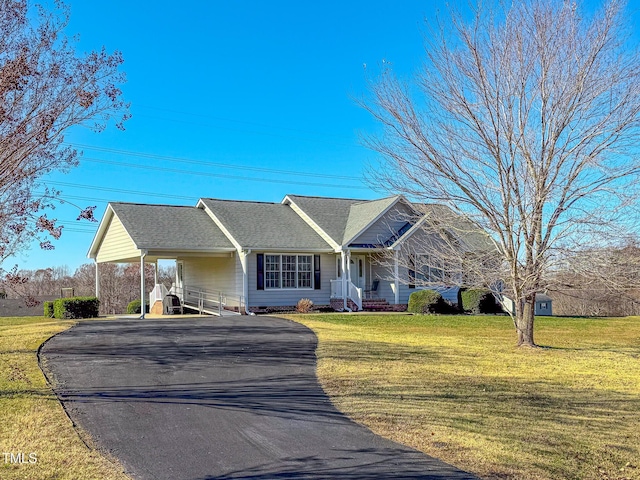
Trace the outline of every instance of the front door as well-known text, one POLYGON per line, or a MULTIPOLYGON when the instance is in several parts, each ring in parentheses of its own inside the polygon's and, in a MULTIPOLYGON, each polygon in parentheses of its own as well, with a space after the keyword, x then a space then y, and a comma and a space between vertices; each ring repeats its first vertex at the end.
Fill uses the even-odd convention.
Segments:
POLYGON ((365 256, 359 255, 352 255, 350 265, 350 272, 351 282, 356 286, 360 288, 365 288, 365 256))
POLYGON ((183 287, 183 273, 184 265, 182 261, 177 261, 176 264, 176 286, 177 292, 176 292, 182 299, 183 287))

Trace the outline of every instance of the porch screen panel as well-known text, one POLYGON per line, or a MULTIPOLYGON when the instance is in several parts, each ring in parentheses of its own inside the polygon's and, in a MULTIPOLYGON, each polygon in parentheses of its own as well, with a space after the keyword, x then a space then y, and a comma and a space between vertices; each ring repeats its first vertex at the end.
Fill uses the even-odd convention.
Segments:
POLYGON ((311 288, 312 284, 312 256, 308 255, 302 255, 298 257, 298 288, 311 288))
POLYGON ((281 288, 280 279, 280 255, 265 255, 265 288, 281 288))
POLYGON ((282 288, 296 288, 296 255, 282 255, 282 288))

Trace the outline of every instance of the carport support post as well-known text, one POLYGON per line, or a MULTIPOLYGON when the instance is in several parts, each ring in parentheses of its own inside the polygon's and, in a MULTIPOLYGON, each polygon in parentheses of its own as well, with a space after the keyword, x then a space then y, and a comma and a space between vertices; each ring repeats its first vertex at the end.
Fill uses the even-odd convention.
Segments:
POLYGON ((247 263, 248 257, 251 253, 251 249, 239 251, 239 255, 242 269, 242 303, 244 303, 244 312, 247 316, 251 314, 249 309, 248 302, 248 296, 249 292, 248 283, 248 267, 247 263))
POLYGON ((145 280, 144 263, 144 259, 146 255, 147 251, 142 251, 140 259, 141 284, 141 314, 140 319, 145 319, 146 308, 145 293, 145 280))
POLYGON ((99 268, 99 266, 98 261, 94 261, 95 265, 95 297, 99 299, 100 291, 99 268))

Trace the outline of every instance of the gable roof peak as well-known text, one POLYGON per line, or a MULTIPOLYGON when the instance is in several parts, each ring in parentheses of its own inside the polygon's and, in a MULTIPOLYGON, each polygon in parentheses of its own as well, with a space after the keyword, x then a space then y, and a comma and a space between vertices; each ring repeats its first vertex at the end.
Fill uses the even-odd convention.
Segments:
POLYGON ((281 202, 272 202, 264 201, 248 200, 228 199, 224 199, 209 197, 202 197, 198 203, 205 201, 223 202, 230 203, 241 203, 245 204, 249 203, 265 205, 279 205, 281 202))

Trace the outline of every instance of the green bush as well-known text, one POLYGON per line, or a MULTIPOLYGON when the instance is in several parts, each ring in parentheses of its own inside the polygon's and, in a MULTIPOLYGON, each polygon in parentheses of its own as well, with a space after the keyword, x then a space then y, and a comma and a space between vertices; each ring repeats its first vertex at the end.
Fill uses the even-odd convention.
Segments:
POLYGON ((410 295, 408 306, 408 311, 414 313, 420 314, 439 313, 449 313, 451 308, 443 298, 441 294, 433 290, 418 290, 410 295))
MULTIPOLYGON (((131 302, 130 302, 127 307, 127 314, 140 314, 141 312, 141 301, 139 300, 135 300, 131 302)), ((145 302, 145 312, 149 314, 149 306, 148 302, 145 302)))
POLYGON ((68 319, 91 318, 98 317, 99 307, 99 300, 95 297, 73 297, 71 298, 64 298, 58 299, 53 302, 53 309, 54 317, 58 319, 68 319))
POLYGON ((497 313, 499 310, 493 295, 488 289, 461 289, 460 296, 462 304, 461 306, 464 311, 475 314, 497 313))
POLYGON ((54 316, 54 302, 52 301, 45 301, 43 305, 44 305, 44 316, 49 318, 53 318, 54 316))

